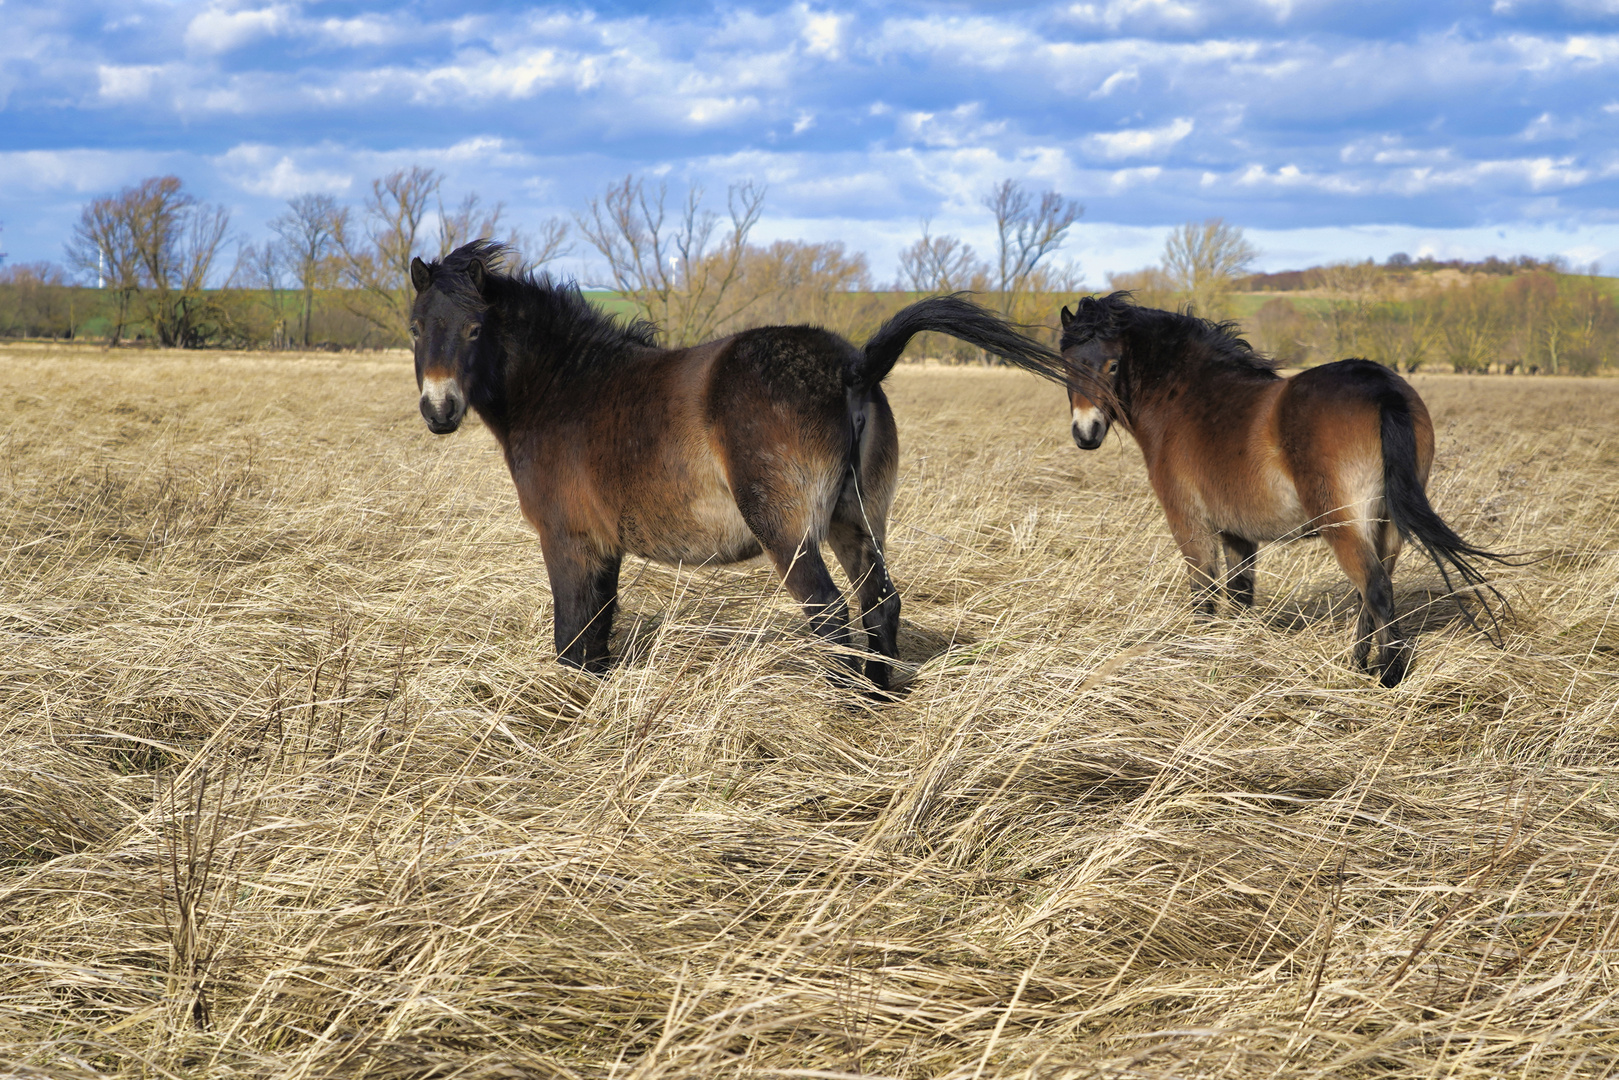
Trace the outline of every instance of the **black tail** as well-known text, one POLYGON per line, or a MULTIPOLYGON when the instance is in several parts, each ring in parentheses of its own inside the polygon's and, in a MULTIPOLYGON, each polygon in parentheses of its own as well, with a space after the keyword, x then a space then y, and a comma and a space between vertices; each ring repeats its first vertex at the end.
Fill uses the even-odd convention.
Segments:
POLYGON ((1499 648, 1503 643, 1498 615, 1482 594, 1487 591, 1498 601, 1503 612, 1510 613, 1510 606, 1505 597, 1489 584, 1473 560, 1484 559, 1510 565, 1516 556, 1490 552, 1467 543, 1435 513, 1417 476, 1417 448, 1409 405, 1401 393, 1391 390, 1381 396, 1381 440, 1383 456, 1385 500, 1389 516, 1403 538, 1421 546, 1435 564, 1468 624, 1486 635, 1499 648), (1471 590, 1488 618, 1489 629, 1482 627, 1461 601, 1461 591, 1471 590), (1462 579, 1460 587, 1451 580, 1451 569, 1462 579))
POLYGON ((1068 365, 1059 354, 1021 335, 1008 320, 956 294, 928 298, 906 307, 886 322, 865 345, 861 357, 846 377, 851 389, 860 393, 878 384, 890 373, 910 339, 916 334, 930 331, 944 333, 970 343, 1021 368, 1063 385, 1083 374, 1068 365))

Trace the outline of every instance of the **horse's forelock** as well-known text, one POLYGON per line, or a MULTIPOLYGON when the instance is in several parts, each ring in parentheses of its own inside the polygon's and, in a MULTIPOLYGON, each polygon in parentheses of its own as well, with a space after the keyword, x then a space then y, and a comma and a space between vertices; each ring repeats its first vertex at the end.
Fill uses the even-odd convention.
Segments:
POLYGON ((1133 315, 1138 309, 1134 303, 1130 292, 1120 290, 1101 298, 1092 296, 1082 298, 1075 304, 1075 312, 1064 328, 1060 344, 1063 349, 1083 344, 1097 338, 1108 339, 1116 337, 1126 329, 1133 315))
POLYGON ((487 301, 474 284, 471 274, 472 263, 480 263, 488 276, 503 275, 503 264, 509 250, 506 244, 485 239, 479 239, 460 246, 438 260, 427 264, 431 277, 431 285, 469 313, 480 313, 488 307, 487 301))

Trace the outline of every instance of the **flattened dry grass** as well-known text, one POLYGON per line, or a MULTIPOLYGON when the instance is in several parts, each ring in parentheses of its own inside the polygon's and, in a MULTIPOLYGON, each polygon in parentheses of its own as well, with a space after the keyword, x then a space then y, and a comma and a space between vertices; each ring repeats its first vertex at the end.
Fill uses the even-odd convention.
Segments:
POLYGON ((906 453, 890 545, 912 693, 877 707, 823 679, 824 657, 768 570, 626 566, 618 667, 601 681, 554 665, 545 572, 490 437, 477 427, 437 440, 418 421, 407 360, 11 350, 3 351, 7 416, 0 434, 0 1017, 0 1073, 31 1077, 1461 1077, 1609 1075, 1619 1061, 1619 423, 1619 381, 1419 378, 1441 433, 1434 502, 1469 540, 1549 557, 1495 577, 1517 608, 1502 652, 1460 622, 1432 570, 1408 558, 1395 583, 1419 650, 1410 680, 1389 692, 1349 667, 1350 589, 1316 540, 1262 553, 1256 611, 1194 621, 1181 569, 1131 444, 1082 455, 1069 444, 1060 393, 1014 372, 903 366, 890 381, 906 453))

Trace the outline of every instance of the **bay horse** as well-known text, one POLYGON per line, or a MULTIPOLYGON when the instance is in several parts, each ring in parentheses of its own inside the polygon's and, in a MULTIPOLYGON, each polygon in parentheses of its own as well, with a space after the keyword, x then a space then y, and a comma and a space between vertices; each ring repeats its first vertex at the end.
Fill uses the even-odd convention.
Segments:
MULTIPOLYGON (((1393 370, 1363 359, 1343 359, 1284 378, 1227 324, 1135 305, 1126 291, 1061 308, 1061 350, 1077 371, 1089 372, 1113 390, 1111 402, 1077 381, 1069 387, 1073 437, 1081 450, 1097 449, 1114 422, 1132 435, 1143 453, 1151 483, 1192 577, 1195 604, 1212 613, 1219 581, 1236 604, 1252 606, 1257 544, 1320 534, 1363 599, 1355 634, 1354 659, 1391 688, 1408 670, 1411 651, 1395 617, 1391 576, 1405 539, 1427 551, 1450 589, 1452 569, 1479 598, 1499 641, 1499 624, 1479 590, 1488 589, 1506 609, 1505 598, 1487 584, 1474 559, 1506 562, 1511 558, 1467 544, 1432 509, 1425 490, 1434 454, 1434 425, 1418 393, 1393 370), (1220 575, 1218 558, 1223 547, 1227 573, 1220 575)), ((1478 625, 1457 596, 1465 619, 1478 625)))
MULTIPOLYGON (((847 607, 819 551, 826 540, 857 590, 868 648, 864 674, 880 691, 890 688, 901 607, 882 554, 899 457, 894 417, 880 385, 913 335, 926 331, 949 334, 1062 384, 1071 381, 1059 355, 1019 334, 1001 318, 956 295, 928 298, 902 309, 859 348, 828 330, 807 326, 760 327, 687 348, 660 348, 648 322, 620 323, 589 304, 574 283, 558 284, 543 274, 508 275, 498 269, 504 246, 479 239, 436 261, 409 264, 415 294, 410 320, 421 413, 433 433, 453 433, 471 408, 497 438, 514 481, 521 511, 538 534, 553 593, 556 650, 562 663, 599 673, 607 667, 621 561, 627 553, 671 564, 732 563, 766 553, 817 634, 842 647, 851 645, 847 607)), ((860 670, 845 648, 843 663, 860 670)))

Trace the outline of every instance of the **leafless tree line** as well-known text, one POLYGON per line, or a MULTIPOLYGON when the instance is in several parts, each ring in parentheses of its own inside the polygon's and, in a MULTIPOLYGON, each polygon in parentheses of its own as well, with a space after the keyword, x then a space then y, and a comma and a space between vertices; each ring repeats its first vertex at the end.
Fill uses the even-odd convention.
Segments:
MULTIPOLYGON (((995 232, 994 250, 982 256, 960 237, 934 233, 928 219, 899 259, 899 279, 886 289, 874 282, 866 256, 838 242, 753 241, 767 191, 748 181, 728 188, 723 213, 708 207, 701 187, 672 191, 667 183, 630 175, 608 186, 570 221, 552 217, 532 235, 513 227, 504 203, 485 204, 475 191, 447 201, 443 175, 415 166, 376 178, 357 207, 316 192, 290 198, 262 244, 239 243, 226 210, 195 199, 174 176, 154 177, 86 205, 67 247, 69 267, 102 290, 87 297, 51 264, 0 267, 0 334, 71 334, 97 306, 114 345, 134 332, 164 345, 232 344, 311 347, 323 341, 362 345, 401 344, 411 298, 407 267, 414 254, 438 255, 479 236, 504 239, 513 251, 510 268, 540 267, 575 250, 594 253, 605 273, 588 284, 612 290, 674 343, 690 343, 751 325, 807 321, 859 339, 915 294, 970 290, 1015 320, 1055 338, 1053 312, 1082 287, 1076 265, 1055 259, 1084 210, 1073 200, 1005 179, 979 199, 995 232)), ((1437 362, 1461 371, 1589 371, 1619 355, 1619 318, 1608 290, 1560 265, 1521 260, 1507 273, 1439 276, 1401 256, 1384 265, 1347 263, 1296 274, 1305 291, 1259 303, 1241 297, 1257 253, 1240 228, 1216 218, 1172 229, 1158 266, 1109 278, 1110 288, 1131 288, 1141 302, 1226 319, 1241 312, 1256 344, 1292 364, 1359 354, 1408 372, 1437 362)), ((923 344, 936 355, 967 359, 971 351, 943 339, 923 344)))
MULTIPOLYGON (((111 301, 105 312, 110 343, 116 345, 137 325, 161 345, 187 347, 211 342, 315 344, 317 297, 331 298, 372 343, 391 344, 402 340, 410 299, 408 263, 415 254, 439 254, 475 237, 500 237, 522 250, 529 264, 540 264, 568 251, 568 229, 559 219, 547 221, 533 238, 507 226, 505 204, 487 205, 470 191, 451 207, 444 202, 444 177, 435 170, 412 166, 374 180, 358 212, 328 195, 309 193, 289 199, 286 210, 268 224, 273 237, 259 244, 238 244, 233 262, 227 253, 234 238, 227 209, 197 200, 174 175, 152 178, 86 204, 67 244, 68 265, 86 282, 94 281, 111 301), (296 314, 289 320, 282 312, 282 292, 297 295, 296 314), (268 294, 268 304, 255 307, 246 291, 268 294)), ((43 271, 42 284, 59 284, 43 271)))
POLYGON ((1619 354, 1619 311, 1612 292, 1594 274, 1567 273, 1567 267, 1538 267, 1510 275, 1425 273, 1366 262, 1319 267, 1306 276, 1308 287, 1297 300, 1282 296, 1267 299, 1250 320, 1257 342, 1289 363, 1304 364, 1345 356, 1362 356, 1405 372, 1436 366, 1462 372, 1589 374, 1608 366, 1619 354))
MULTIPOLYGON (((606 275, 592 284, 612 290, 657 325, 670 343, 688 343, 763 322, 813 322, 856 336, 874 327, 900 303, 874 285, 866 256, 838 242, 751 242, 767 195, 764 186, 744 181, 727 189, 723 214, 707 207, 701 186, 671 193, 668 184, 631 175, 607 187, 570 221, 553 217, 531 236, 512 227, 504 203, 485 204, 474 191, 449 202, 441 173, 418 165, 375 179, 357 207, 323 193, 291 197, 262 242, 244 243, 232 233, 227 209, 198 200, 175 175, 152 178, 86 204, 67 247, 69 268, 101 288, 111 344, 137 336, 171 347, 219 343, 314 347, 339 323, 348 343, 401 343, 412 297, 407 270, 412 256, 441 254, 475 237, 503 238, 514 254, 508 269, 538 267, 573 251, 575 236, 597 255, 606 275)), ((897 290, 926 293, 967 289, 986 294, 1002 311, 1023 322, 1048 322, 1050 304, 1036 298, 1078 287, 1075 268, 1051 263, 1083 209, 1054 192, 1035 193, 1008 179, 981 199, 997 227, 997 249, 984 261, 956 237, 932 235, 925 221, 919 241, 904 253, 897 290)), ((42 267, 37 286, 58 289, 66 284, 42 267)))

